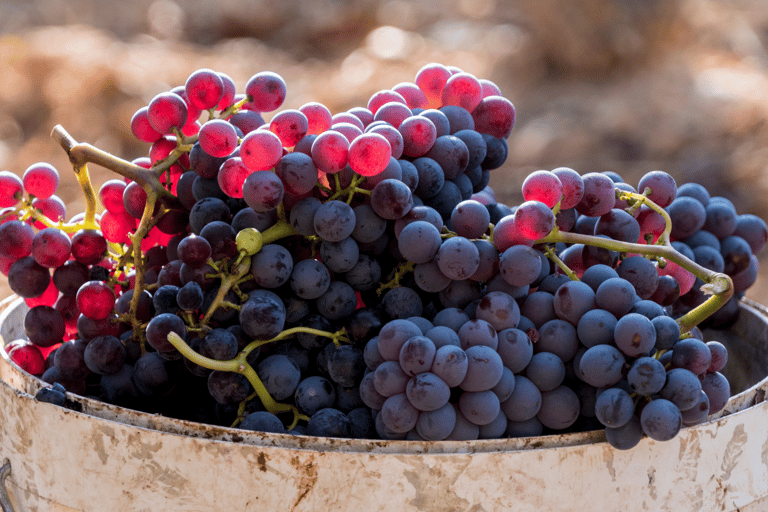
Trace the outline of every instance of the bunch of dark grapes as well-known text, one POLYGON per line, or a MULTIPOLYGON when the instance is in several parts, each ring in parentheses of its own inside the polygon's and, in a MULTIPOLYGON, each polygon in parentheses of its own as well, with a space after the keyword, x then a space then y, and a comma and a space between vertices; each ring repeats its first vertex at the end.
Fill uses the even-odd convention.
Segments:
POLYGON ((720 373, 728 356, 723 344, 703 340, 686 322, 709 297, 702 287, 710 275, 729 275, 735 294, 707 323, 724 327, 738 315, 738 299, 757 277, 757 254, 768 238, 766 223, 752 215, 738 215, 730 202, 693 183, 680 186, 665 172, 651 171, 634 187, 613 173, 580 173, 568 168, 534 172, 521 184, 525 202, 515 207, 499 203, 488 185, 490 173, 504 164, 516 110, 495 84, 452 67, 429 63, 410 81, 373 94, 366 106, 334 114, 319 102, 277 112, 267 124, 261 114, 279 109, 286 96, 286 83, 272 71, 255 74, 240 95, 228 75, 203 68, 191 74, 185 85, 157 95, 130 120, 135 137, 151 144, 148 156, 112 167, 124 177, 107 181, 97 193, 105 211, 98 217, 90 210, 66 221, 62 202, 55 196, 59 173, 48 164, 33 164, 21 178, 0 172, 0 269, 30 308, 25 320, 27 339, 9 346, 12 360, 46 382, 112 403, 178 418, 260 431, 356 438, 455 440, 526 436, 600 428, 615 448, 631 448, 645 435, 662 441, 722 410, 730 395, 729 381, 720 373), (665 258, 644 249, 671 244, 685 259, 665 258), (238 358, 237 371, 221 366, 238 358))

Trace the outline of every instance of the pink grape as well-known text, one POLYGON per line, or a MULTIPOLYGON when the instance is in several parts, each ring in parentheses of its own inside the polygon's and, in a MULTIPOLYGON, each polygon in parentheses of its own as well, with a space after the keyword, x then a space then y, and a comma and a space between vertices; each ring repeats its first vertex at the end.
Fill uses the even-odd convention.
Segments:
POLYGON ((475 122, 475 130, 498 138, 505 139, 511 134, 516 117, 516 112, 513 103, 506 98, 499 96, 488 96, 482 100, 472 112, 472 116, 475 122))
POLYGON ((336 123, 331 126, 331 130, 335 131, 344 135, 350 143, 357 137, 364 132, 356 125, 351 123, 343 122, 339 122, 341 123, 336 123))
POLYGON ((130 235, 131 231, 135 231, 137 223, 137 219, 126 212, 118 213, 107 211, 102 216, 100 227, 103 235, 106 240, 113 243, 124 244, 128 244, 131 242, 130 235))
POLYGON ((199 69, 191 74, 188 78, 185 84, 185 90, 189 103, 201 110, 207 110, 216 107, 221 99, 224 92, 224 86, 221 78, 216 72, 209 69, 199 69))
POLYGON ((332 125, 339 123, 349 123, 357 126, 360 130, 364 130, 365 126, 361 119, 353 114, 346 112, 342 112, 333 115, 332 120, 332 125))
POLYGON ((247 167, 239 157, 233 157, 228 159, 222 164, 217 176, 218 183, 222 191, 228 196, 234 198, 243 198, 243 186, 247 177, 255 171, 247 167))
POLYGON ((282 144, 278 136, 271 132, 266 130, 256 130, 247 134, 243 139, 240 146, 240 156, 247 167, 255 171, 259 171, 272 169, 283 155, 283 149, 282 144))
MULTIPOLYGON (((62 199, 56 195, 52 195, 45 199, 39 199, 35 198, 31 203, 33 207, 53 222, 63 221, 66 217, 66 206, 62 199)), ((39 229, 44 229, 45 225, 39 221, 34 221, 34 225, 39 229)))
POLYGON ((403 155, 410 157, 419 157, 425 155, 432 147, 437 137, 437 131, 433 122, 426 117, 417 115, 407 118, 399 125, 398 130, 402 136, 403 140, 403 155))
POLYGON ((402 122, 404 120, 412 116, 412 110, 406 105, 399 102, 390 102, 383 105, 379 108, 374 116, 374 121, 382 120, 396 128, 398 128, 402 122))
POLYGON ((162 134, 166 134, 171 133, 171 128, 174 127, 181 129, 186 123, 188 118, 188 111, 186 102, 180 95, 169 92, 165 92, 157 95, 151 100, 148 106, 148 119, 149 123, 153 129, 162 134))
POLYGON ((479 105, 482 99, 482 86, 476 77, 469 73, 460 72, 452 75, 446 82, 441 93, 441 99, 442 105, 454 105, 459 106, 471 112, 479 105))
POLYGON ((562 183, 558 177, 552 172, 543 170, 539 170, 528 175, 525 179, 522 186, 522 193, 525 201, 539 201, 545 204, 547 207, 552 208, 560 201, 562 194, 562 183))
POLYGON ((218 119, 207 121, 200 129, 198 141, 201 147, 208 155, 219 158, 228 156, 233 153, 237 146, 237 134, 233 125, 226 121, 218 119))
POLYGON ((367 107, 368 109, 374 116, 380 107, 389 102, 399 102, 406 105, 406 101, 404 97, 398 93, 391 90, 381 90, 372 95, 368 102, 367 107))
POLYGON ((562 192, 563 196, 561 204, 561 211, 567 209, 573 208, 580 202, 584 192, 584 184, 580 174, 571 168, 565 167, 560 167, 552 170, 552 173, 556 175, 562 184, 562 192))
POLYGON ((21 178, 15 174, 9 171, 0 171, 0 208, 10 207, 16 205, 22 197, 23 191, 23 183, 21 178))
POLYGON ((399 159, 403 155, 404 147, 404 142, 403 137, 397 129, 388 124, 383 124, 379 125, 371 125, 366 129, 366 133, 376 133, 384 136, 390 144, 392 155, 395 159, 399 159))
POLYGON ((250 78, 246 85, 245 92, 248 98, 250 104, 257 112, 270 112, 275 110, 281 106, 285 99, 287 89, 285 81, 277 73, 265 71, 258 73, 250 78))
POLYGON ((315 102, 311 102, 303 105, 298 109, 307 117, 308 123, 308 134, 319 134, 330 128, 332 124, 332 115, 329 109, 323 104, 315 102))
POLYGON ((131 120, 131 131, 136 138, 144 142, 152 143, 159 139, 163 134, 154 129, 149 122, 148 115, 148 107, 144 106, 135 112, 131 120))
POLYGON ((514 213, 514 224, 520 234, 530 240, 537 240, 546 236, 554 228, 555 222, 555 217, 551 209, 545 204, 539 201, 527 201, 518 206, 514 213))
POLYGON ((502 96, 500 88, 493 82, 487 79, 482 79, 482 77, 479 81, 481 85, 482 89, 482 94, 483 98, 490 96, 502 96))
POLYGON ((115 302, 115 295, 113 289, 108 285, 101 281, 88 281, 80 287, 76 295, 77 305, 81 313, 88 318, 92 320, 103 320, 107 318, 114 308, 115 302))
POLYGON ((369 125, 373 122, 373 113, 365 107, 353 107, 346 112, 351 114, 358 118, 361 121, 363 130, 369 125))
POLYGON ((443 89, 447 81, 452 75, 451 71, 442 64, 435 63, 431 63, 422 67, 417 73, 414 81, 419 88, 423 91, 427 99, 429 108, 436 109, 443 105, 441 97, 443 89))
POLYGON ((429 108, 429 103, 427 98, 423 91, 415 83, 407 82, 402 82, 393 87, 392 90, 403 96, 406 101, 407 106, 412 109, 415 108, 420 108, 424 109, 429 108))
POLYGON ((54 194, 59 184, 59 172, 51 165, 45 162, 41 162, 32 165, 26 169, 22 177, 23 186, 27 193, 37 198, 44 199, 48 198, 54 194))
POLYGON ((363 176, 375 176, 385 169, 389 163, 391 155, 391 147, 385 136, 375 133, 362 134, 353 140, 349 147, 348 156, 349 164, 353 171, 363 176))
POLYGON ((222 82, 223 89, 221 98, 216 106, 216 110, 224 110, 234 104, 236 92, 236 87, 231 77, 224 73, 220 72, 217 73, 222 82))
POLYGON ((270 123, 269 129, 279 137, 283 146, 288 148, 294 147, 296 143, 308 133, 309 129, 309 124, 307 116, 299 110, 289 109, 280 112, 273 117, 270 123))
POLYGON ((349 140, 341 133, 329 129, 328 131, 321 133, 313 143, 311 150, 311 157, 317 168, 321 171, 328 174, 333 174, 338 172, 345 168, 348 163, 349 145, 349 140))
POLYGON ((55 228, 47 228, 38 232, 34 237, 32 241, 32 248, 31 253, 36 262, 43 267, 52 268, 56 268, 62 265, 69 259, 71 252, 71 241, 68 235, 62 230, 55 228))

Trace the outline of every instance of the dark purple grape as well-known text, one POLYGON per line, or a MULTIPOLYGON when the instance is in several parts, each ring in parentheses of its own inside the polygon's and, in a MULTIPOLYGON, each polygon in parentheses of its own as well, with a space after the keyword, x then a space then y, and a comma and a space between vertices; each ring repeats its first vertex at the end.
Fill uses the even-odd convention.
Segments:
POLYGON ((89 370, 100 375, 109 375, 114 374, 120 371, 126 361, 126 352, 125 348, 118 338, 111 336, 98 336, 88 342, 84 352, 84 361, 89 370))
POLYGON ((661 398, 652 401, 645 406, 642 411, 640 417, 640 422, 643 432, 649 437, 657 441, 667 441, 675 437, 682 427, 682 418, 680 410, 671 401, 661 398))
POLYGON ((541 406, 536 416, 545 427, 555 430, 563 430, 569 427, 577 420, 580 410, 580 403, 577 395, 571 388, 561 385, 553 390, 541 393, 541 406))

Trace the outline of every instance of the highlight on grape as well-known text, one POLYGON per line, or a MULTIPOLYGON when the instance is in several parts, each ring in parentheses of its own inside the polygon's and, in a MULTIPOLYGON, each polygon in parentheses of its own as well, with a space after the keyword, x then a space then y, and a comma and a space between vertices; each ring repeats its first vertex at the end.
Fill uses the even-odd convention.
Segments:
POLYGON ((276 113, 268 124, 261 115, 283 106, 288 86, 276 72, 254 74, 240 94, 228 75, 208 69, 195 70, 184 85, 157 95, 129 121, 134 136, 150 145, 147 154, 129 162, 79 142, 58 125, 51 134, 67 153, 86 200, 86 210, 69 217, 56 194, 60 173, 48 163, 33 163, 21 177, 0 171, 0 270, 29 308, 24 321, 26 339, 14 340, 5 347, 14 363, 49 384, 36 398, 63 405, 69 392, 164 416, 257 431, 350 438, 439 441, 527 436, 600 429, 613 448, 630 449, 645 436, 662 442, 724 408, 731 391, 722 370, 728 359, 725 345, 703 337, 698 325, 726 326, 739 314, 738 300, 757 278, 758 254, 768 239, 766 223, 695 183, 678 184, 666 171, 649 171, 637 184, 625 183, 618 173, 581 173, 567 167, 533 172, 522 182, 522 205, 503 205, 489 186, 490 174, 505 163, 516 110, 495 84, 454 67, 431 62, 413 80, 373 94, 366 106, 335 113, 316 101, 276 113), (88 164, 104 166, 117 174, 95 191, 88 175, 88 164))

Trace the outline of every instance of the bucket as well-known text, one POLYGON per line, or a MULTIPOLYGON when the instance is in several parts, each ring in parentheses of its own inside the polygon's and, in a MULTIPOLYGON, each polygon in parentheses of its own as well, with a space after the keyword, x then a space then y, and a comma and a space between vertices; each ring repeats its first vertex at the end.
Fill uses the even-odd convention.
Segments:
MULTIPOLYGON (((335 439, 253 432, 198 424, 130 410, 71 395, 80 411, 35 401, 34 395, 43 383, 19 370, 2 350, 0 361, 0 459, 10 463, 10 473, 4 483, 13 512, 42 511, 259 511, 396 511, 400 512, 503 511, 732 511, 751 512, 768 509, 768 403, 764 399, 768 383, 768 308, 744 299, 738 322, 726 331, 706 332, 707 340, 719 340, 729 348, 729 363, 724 371, 736 392, 718 418, 682 430, 672 441, 658 442, 645 438, 630 451, 612 449, 600 431, 524 438, 436 442, 335 439)), ((24 302, 16 301, 0 316, 0 334, 6 343, 23 335, 24 302)))

